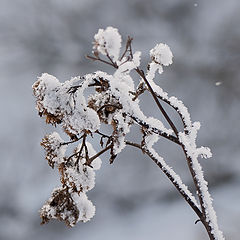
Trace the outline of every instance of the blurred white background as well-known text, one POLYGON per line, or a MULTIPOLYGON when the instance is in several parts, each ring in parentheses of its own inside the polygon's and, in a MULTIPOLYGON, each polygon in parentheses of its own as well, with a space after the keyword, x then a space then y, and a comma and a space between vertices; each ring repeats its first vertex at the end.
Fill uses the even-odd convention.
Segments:
MULTIPOLYGON (((125 149, 111 166, 107 163, 108 156, 102 157, 103 165, 97 175, 95 188, 89 193, 89 197, 96 206, 96 215, 88 224, 81 223, 71 230, 62 223, 54 221, 41 227, 38 210, 49 196, 53 188, 60 183, 56 172, 51 170, 44 159, 44 153, 39 144, 42 137, 54 128, 45 125, 44 120, 38 117, 31 87, 41 73, 47 72, 64 81, 73 76, 80 75, 100 69, 112 71, 105 66, 85 60, 84 55, 91 53, 93 37, 99 28, 104 28, 110 25, 118 28, 124 39, 130 34, 134 39, 134 49, 142 51, 142 67, 145 67, 149 59, 148 51, 159 42, 167 43, 171 48, 174 55, 174 64, 159 77, 159 84, 172 95, 181 99, 189 109, 193 120, 199 120, 202 124, 198 140, 199 145, 209 146, 213 153, 213 159, 201 160, 214 200, 214 206, 217 212, 220 227, 227 239, 238 240, 240 232, 240 165, 239 161, 240 147, 240 130, 239 126, 240 112, 240 27, 240 2, 236 0, 221 1, 215 0, 124 0, 120 1, 106 0, 42 0, 0 0, 0 107, 1 111, 0 130, 0 239, 7 240, 75 239, 100 240, 116 239, 137 240, 154 239, 203 240, 208 239, 201 223, 193 224, 198 219, 157 167, 145 156, 134 150, 125 149), (215 82, 222 82, 217 87, 215 82)), ((159 153, 179 172, 186 183, 191 185, 183 155, 177 147, 161 139, 158 145, 159 153)), ((142 102, 142 107, 151 106, 152 98, 146 97, 142 102)), ((154 114, 154 108, 147 107, 146 114, 154 114)), ((136 131, 131 138, 138 138, 136 131)))

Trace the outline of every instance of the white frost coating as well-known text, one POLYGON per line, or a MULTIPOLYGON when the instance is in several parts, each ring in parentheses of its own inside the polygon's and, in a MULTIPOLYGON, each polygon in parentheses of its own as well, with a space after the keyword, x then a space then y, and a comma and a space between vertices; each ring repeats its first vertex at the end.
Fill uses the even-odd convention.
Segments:
POLYGON ((172 134, 172 130, 165 127, 164 126, 162 122, 156 119, 154 121, 158 123, 153 126, 150 125, 154 122, 152 117, 150 118, 146 117, 142 111, 141 110, 139 104, 139 100, 133 101, 132 100, 132 95, 128 94, 131 89, 129 89, 129 87, 122 83, 121 79, 113 77, 109 77, 110 82, 111 92, 118 98, 123 107, 123 111, 127 113, 131 116, 135 116, 136 117, 142 121, 148 123, 150 126, 150 128, 156 128, 163 132, 167 134, 172 134))
POLYGON ((172 106, 179 112, 185 125, 187 131, 191 132, 192 130, 192 124, 191 120, 190 115, 187 108, 183 103, 182 101, 177 99, 175 96, 169 97, 168 98, 168 93, 163 91, 163 89, 152 80, 155 78, 155 74, 158 69, 159 71, 159 66, 160 66, 162 70, 162 66, 153 62, 151 63, 150 64, 149 69, 146 75, 146 77, 153 89, 156 94, 164 100, 168 101, 170 104, 172 106))
MULTIPOLYGON (((136 117, 143 122, 148 123, 150 128, 155 128, 169 135, 173 133, 172 129, 167 129, 160 120, 150 117, 145 116, 141 109, 140 108, 139 104, 139 100, 132 101, 132 95, 128 92, 130 91, 134 91, 134 84, 133 80, 129 74, 130 73, 123 72, 118 69, 117 69, 113 75, 110 75, 105 72, 99 71, 95 72, 94 74, 90 74, 86 75, 86 79, 102 78, 108 80, 110 85, 110 93, 116 97, 119 101, 122 104, 123 108, 121 111, 126 113, 130 116, 134 116, 136 117)), ((137 64, 141 64, 140 63, 140 57, 140 52, 136 52, 136 58, 137 59, 139 59, 139 62, 136 60, 137 64)), ((99 99, 99 103, 101 100, 103 99, 99 99)), ((134 68, 138 66, 138 65, 134 65, 136 66, 134 68)), ((101 96, 103 95, 99 95, 99 97, 101 96)), ((128 132, 128 130, 125 131, 128 132)))
POLYGON ((174 179, 174 183, 175 183, 178 185, 182 192, 184 192, 194 204, 198 207, 200 207, 199 206, 195 198, 189 190, 187 186, 183 183, 180 177, 164 160, 152 147, 152 146, 157 139, 156 138, 156 137, 150 135, 146 137, 146 140, 148 144, 145 147, 149 152, 162 166, 164 171, 165 171, 174 179), (148 139, 149 138, 151 139, 148 139))
POLYGON ((81 191, 86 192, 92 189, 95 185, 95 173, 93 169, 87 166, 85 166, 81 164, 79 164, 79 167, 75 166, 67 168, 64 174, 65 174, 66 179, 68 179, 67 182, 68 186, 70 187, 74 184, 77 190, 77 191, 81 191))
MULTIPOLYGON (((196 148, 196 142, 197 132, 200 127, 200 123, 196 122, 192 123, 189 112, 182 102, 175 97, 168 97, 168 94, 159 86, 155 84, 153 80, 155 76, 156 71, 159 70, 157 63, 151 62, 149 68, 149 70, 146 77, 153 89, 156 94, 164 100, 170 103, 179 113, 184 123, 184 129, 187 133, 179 133, 179 138, 181 142, 184 146, 188 156, 192 158, 194 171, 196 171, 196 178, 203 195, 202 197, 204 204, 206 210, 207 220, 212 229, 214 236, 219 240, 223 240, 224 238, 222 233, 218 227, 216 214, 213 208, 212 204, 212 200, 210 195, 208 191, 207 183, 204 179, 202 170, 197 158, 199 155, 205 158, 208 158, 212 156, 211 152, 209 148, 204 147, 196 148)), ((153 50, 155 51, 151 50, 151 56, 155 62, 161 63, 161 56, 156 53, 159 46, 153 50)), ((168 54, 170 55, 166 54, 167 58, 163 60, 162 64, 171 64, 172 60, 171 53, 168 54)), ((159 73, 161 74, 161 69, 159 73)))
POLYGON ((118 60, 122 41, 121 36, 118 31, 119 30, 110 26, 105 29, 99 29, 98 33, 94 35, 95 43, 93 48, 97 50, 99 52, 104 55, 108 55, 107 54, 111 57, 113 57, 113 60, 116 61, 118 60))
POLYGON ((125 147, 126 146, 125 139, 126 134, 130 132, 130 127, 132 126, 128 123, 131 121, 129 117, 124 118, 122 114, 122 111, 119 111, 115 113, 113 119, 118 122, 117 129, 117 134, 116 132, 117 138, 117 142, 114 143, 113 150, 114 154, 117 154, 121 152, 125 147))
MULTIPOLYGON (((72 133, 80 132, 84 130, 85 129, 87 129, 93 132, 100 128, 100 121, 96 112, 92 109, 88 107, 87 106, 86 100, 83 93, 84 91, 88 86, 88 85, 91 81, 91 79, 86 79, 74 94, 69 96, 69 101, 66 101, 70 104, 64 108, 71 107, 71 103, 74 102, 74 107, 70 110, 73 112, 72 114, 67 116, 65 120, 65 124, 71 126, 71 129, 72 133), (73 97, 73 102, 72 100, 73 97)), ((69 88, 69 84, 68 83, 64 83, 62 92, 64 96, 65 95, 69 88), (67 84, 66 87, 64 85, 67 84)), ((77 77, 72 79, 70 84, 74 85, 74 82, 79 81, 80 77, 77 77)))
POLYGON ((132 60, 135 66, 135 68, 139 66, 140 64, 141 56, 141 52, 140 51, 136 51, 133 55, 133 60, 132 60))
MULTIPOLYGON (((180 141, 184 146, 188 156, 191 157, 192 161, 192 165, 196 175, 197 183, 200 189, 202 194, 201 196, 205 210, 206 210, 206 221, 208 222, 212 229, 212 234, 219 240, 223 240, 224 238, 222 233, 219 229, 217 222, 217 217, 212 205, 212 199, 209 193, 207 183, 204 178, 204 177, 201 165, 199 163, 197 158, 199 154, 205 154, 205 158, 211 156, 211 151, 207 148, 202 147, 197 149, 196 147, 195 138, 192 138, 192 136, 189 136, 184 133, 180 133, 179 135, 179 139, 180 141)), ((200 125, 196 124, 195 129, 193 129, 194 134, 192 135, 195 135, 199 126, 200 125)))
POLYGON ((86 129, 92 132, 96 131, 100 125, 100 121, 96 112, 92 109, 88 107, 83 93, 92 79, 86 79, 74 92, 70 93, 67 91, 82 79, 80 77, 76 77, 71 79, 71 80, 61 84, 59 82, 55 77, 48 74, 44 73, 33 86, 34 90, 34 94, 37 99, 37 108, 40 113, 46 115, 50 113, 59 121, 68 132, 74 134, 78 134, 82 131, 86 129))
MULTIPOLYGON (((64 172, 64 176, 66 180, 66 184, 70 187, 76 186, 77 191, 85 192, 85 193, 90 190, 95 186, 95 170, 101 169, 100 168, 102 163, 100 158, 98 157, 91 163, 91 167, 84 165, 86 161, 85 154, 86 156, 85 148, 83 148, 82 151, 81 157, 79 158, 78 165, 71 166, 67 167, 65 171, 64 172)), ((95 155, 96 153, 91 144, 92 143, 86 142, 86 145, 88 149, 88 156, 91 157, 95 155)), ((77 148, 76 147, 76 152, 80 151, 82 144, 79 144, 77 148)), ((75 156, 74 159, 77 160, 79 156, 75 156)))
MULTIPOLYGON (((100 158, 101 157, 98 157, 92 161, 91 165, 93 170, 99 170, 101 167, 102 162, 100 158)), ((96 153, 96 152, 93 147, 91 143, 90 142, 86 142, 87 147, 88 149, 88 153, 90 157, 93 157, 96 153)))
POLYGON ((159 74, 162 74, 163 73, 163 69, 162 65, 156 64, 155 62, 151 62, 149 65, 149 69, 147 73, 147 76, 146 76, 149 81, 151 79, 152 81, 155 77, 155 74, 157 70, 159 74))
POLYGON ((37 109, 43 110, 43 106, 44 107, 48 110, 48 112, 52 114, 56 114, 57 108, 59 108, 60 105, 58 101, 57 102, 58 92, 61 86, 61 84, 57 78, 49 74, 45 73, 43 73, 38 79, 38 81, 34 84, 39 83, 37 88, 34 93, 37 98, 41 98, 43 99, 41 104, 37 104, 36 110, 37 109))
POLYGON ((95 104, 101 106, 101 102, 105 102, 104 98, 108 99, 112 94, 121 104, 123 108, 115 112, 114 111, 114 116, 109 115, 109 123, 111 123, 112 119, 117 120, 119 129, 122 129, 117 137, 117 141, 114 145, 114 154, 118 154, 124 149, 125 145, 124 141, 126 134, 130 131, 130 127, 129 123, 131 120, 131 116, 134 116, 139 119, 139 120, 148 124, 150 129, 155 128, 167 134, 172 134, 173 131, 164 127, 163 123, 157 119, 150 117, 146 117, 140 108, 139 104, 139 100, 132 101, 132 95, 128 92, 135 91, 134 84, 133 80, 129 74, 129 69, 131 70, 137 67, 140 62, 140 54, 141 53, 137 52, 134 58, 139 59, 134 61, 137 63, 128 68, 131 64, 127 68, 117 69, 113 75, 108 75, 107 73, 99 71, 93 74, 86 75, 85 78, 87 79, 102 78, 108 80, 110 85, 109 96, 107 91, 104 95, 98 93, 90 97, 96 100, 95 104), (122 113, 127 113, 128 117, 127 118, 122 116, 122 113))
POLYGON ((115 75, 116 77, 116 74, 121 73, 125 73, 129 74, 130 71, 136 68, 140 65, 141 56, 141 52, 139 51, 138 51, 133 54, 133 59, 131 61, 127 61, 126 57, 122 59, 123 60, 117 62, 118 67, 119 66, 115 73, 115 75))
POLYGON ((167 44, 159 43, 161 44, 157 44, 154 48, 150 50, 150 55, 153 60, 154 61, 159 64, 166 66, 167 66, 173 63, 172 62, 173 55, 168 45, 167 44))
POLYGON ((87 197, 85 193, 80 193, 80 195, 75 192, 74 191, 71 195, 74 202, 79 211, 79 216, 78 221, 81 221, 86 222, 90 220, 95 214, 95 207, 92 203, 87 197))
POLYGON ((158 135, 153 133, 154 134, 148 134, 145 138, 144 140, 146 149, 151 149, 155 142, 156 143, 158 141, 159 137, 158 135))
POLYGON ((52 134, 46 136, 45 139, 47 138, 47 140, 48 140, 46 144, 51 148, 51 154, 52 158, 51 161, 54 165, 56 163, 58 165, 62 163, 64 161, 63 158, 67 149, 67 145, 62 145, 60 144, 64 142, 63 140, 57 132, 53 132, 52 134))
MULTIPOLYGON (((106 55, 117 69, 112 76, 100 71, 93 74, 88 74, 82 78, 76 77, 62 84, 54 76, 44 73, 33 86, 34 94, 37 99, 37 108, 40 115, 46 116, 46 123, 61 124, 66 133, 73 139, 81 133, 87 130, 92 133, 99 129, 101 121, 113 125, 113 132, 111 139, 113 146, 112 156, 121 152, 125 146, 125 137, 129 133, 131 124, 136 121, 146 127, 145 131, 143 148, 159 165, 168 176, 193 203, 198 206, 196 199, 182 182, 181 178, 165 162, 152 147, 160 136, 151 132, 156 129, 168 135, 173 133, 172 129, 167 129, 161 121, 152 117, 146 117, 139 107, 139 99, 132 98, 143 91, 140 87, 136 90, 130 72, 140 66, 141 52, 130 53, 126 50, 123 57, 119 60, 119 56, 122 40, 118 30, 108 26, 105 30, 99 29, 98 33, 94 36, 95 40, 93 48, 97 60, 99 54, 106 55), (84 96, 84 90, 90 85, 96 87, 96 93, 88 98, 88 104, 84 96)), ((88 221, 95 213, 95 208, 85 193, 95 186, 95 171, 101 167, 101 159, 97 158, 91 163, 91 167, 85 164, 87 160, 96 154, 90 142, 83 142, 75 149, 75 153, 69 158, 64 158, 66 146, 61 144, 62 140, 56 132, 44 138, 42 144, 48 153, 46 158, 52 168, 56 162, 59 168, 62 183, 66 188, 56 190, 49 201, 41 208, 43 221, 47 221, 51 217, 63 220, 70 226, 75 225, 77 221, 88 221)), ((146 78, 157 96, 175 109, 179 114, 183 122, 184 131, 177 136, 191 162, 196 181, 200 199, 203 204, 202 210, 211 229, 214 239, 224 240, 222 233, 218 228, 216 214, 212 206, 212 200, 208 190, 207 183, 204 179, 202 168, 198 161, 198 156, 206 158, 211 157, 211 152, 209 148, 196 146, 197 133, 200 127, 200 122, 192 122, 188 110, 180 100, 173 96, 172 97, 154 82, 156 72, 163 74, 163 67, 172 64, 173 55, 168 45, 160 43, 150 50, 150 54, 152 61, 149 66, 146 78)), ((141 79, 141 84, 145 82, 141 79)))
POLYGON ((212 154, 210 148, 206 147, 199 147, 201 148, 197 148, 196 151, 198 156, 202 156, 201 157, 206 159, 212 157, 212 154))
POLYGON ((67 221, 69 226, 74 227, 77 222, 81 221, 86 222, 90 220, 95 214, 95 207, 92 203, 87 197, 85 193, 81 193, 79 194, 75 192, 69 193, 64 193, 65 192, 62 187, 58 187, 60 188, 55 188, 52 193, 52 197, 50 197, 48 201, 44 204, 40 211, 40 213, 49 218, 49 219, 52 218, 59 219, 59 216, 63 221, 67 221), (67 202, 63 199, 60 198, 70 195, 71 196, 72 206, 68 208, 67 206, 66 208, 62 209, 67 202), (54 194, 56 194, 55 199, 60 199, 58 200, 62 201, 62 206, 55 206, 55 204, 52 205, 52 201, 54 200, 54 194), (56 193, 63 192, 59 195, 56 193), (59 212, 61 208, 62 212, 59 212), (65 196, 62 194, 67 194, 65 196))
MULTIPOLYGON (((140 108, 138 98, 136 101, 132 101, 132 95, 128 92, 130 91, 134 91, 134 84, 132 78, 128 74, 126 79, 126 73, 121 71, 117 69, 113 76, 107 76, 109 81, 111 93, 112 94, 118 99, 122 106, 121 113, 126 113, 129 117, 133 116, 146 123, 149 125, 149 128, 156 128, 163 132, 167 134, 172 134, 173 130, 165 128, 162 122, 158 120, 151 117, 149 118, 144 115, 140 108)), ((130 127, 127 123, 123 125, 123 121, 121 121, 121 115, 117 115, 117 114, 113 117, 115 118, 119 118, 117 119, 122 125, 123 131, 124 134, 122 136, 118 138, 118 143, 117 148, 115 145, 114 147, 114 151, 116 154, 120 152, 125 146, 124 139, 125 139, 125 135, 130 131, 130 127)), ((140 54, 136 55, 140 56, 140 54)), ((139 61, 138 64, 140 63, 139 61)))

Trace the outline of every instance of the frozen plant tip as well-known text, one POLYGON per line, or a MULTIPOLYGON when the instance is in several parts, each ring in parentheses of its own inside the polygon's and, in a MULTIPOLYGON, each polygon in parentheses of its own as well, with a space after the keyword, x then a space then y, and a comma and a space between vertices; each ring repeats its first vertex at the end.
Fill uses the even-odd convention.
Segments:
POLYGON ((212 206, 212 202, 198 157, 211 158, 211 150, 206 147, 197 147, 196 142, 197 134, 200 127, 200 122, 192 122, 188 110, 182 101, 173 96, 169 96, 155 81, 156 74, 163 74, 163 68, 172 64, 173 55, 168 45, 160 43, 150 50, 150 60, 146 72, 140 68, 141 52, 133 52, 132 45, 132 38, 128 37, 125 45, 121 51, 122 39, 117 29, 110 27, 100 29, 94 37, 92 56, 88 54, 87 58, 108 65, 114 69, 113 74, 100 71, 73 78, 61 84, 57 78, 46 73, 42 74, 33 85, 33 93, 36 98, 36 108, 40 116, 45 117, 46 123, 61 127, 68 137, 69 141, 64 141, 57 132, 45 136, 41 143, 46 152, 46 159, 52 168, 57 168, 60 175, 61 186, 53 191, 51 196, 41 209, 40 214, 43 224, 52 219, 57 219, 64 222, 71 227, 80 221, 86 222, 95 215, 95 207, 85 194, 95 186, 95 171, 99 169, 101 165, 100 155, 109 151, 109 162, 113 163, 116 158, 126 146, 137 148, 148 156, 162 171, 175 187, 196 214, 208 233, 209 239, 214 240, 224 240, 223 234, 218 227, 216 214, 212 206), (197 195, 193 194, 183 182, 180 177, 152 146, 162 137, 179 146, 184 153, 197 195), (139 105, 139 99, 143 93, 151 95, 160 112, 166 120, 167 126, 160 120, 153 117, 147 117, 139 105), (167 104, 176 111, 182 121, 182 126, 179 130, 164 108, 162 102, 167 104), (133 125, 139 126, 139 142, 129 142, 127 137, 133 125), (101 124, 107 124, 112 126, 111 135, 100 131, 101 124), (100 151, 96 152, 89 141, 93 138, 98 140, 100 151), (92 94, 85 97, 84 92, 88 87, 94 90, 92 94), (135 81, 131 75, 133 71, 139 76, 135 81), (71 144, 70 153, 66 155, 67 149, 71 144))

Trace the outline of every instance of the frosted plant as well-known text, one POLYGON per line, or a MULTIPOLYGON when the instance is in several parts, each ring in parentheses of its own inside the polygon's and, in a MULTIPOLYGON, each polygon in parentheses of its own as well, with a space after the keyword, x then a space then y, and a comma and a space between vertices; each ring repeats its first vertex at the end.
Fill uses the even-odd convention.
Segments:
POLYGON ((60 126, 69 137, 69 141, 65 142, 56 131, 44 137, 41 144, 46 152, 46 159, 51 167, 59 170, 61 186, 53 191, 52 195, 39 212, 43 224, 54 218, 63 221, 69 226, 73 226, 79 221, 87 222, 95 215, 95 207, 85 194, 95 186, 95 171, 99 169, 101 165, 100 155, 108 151, 111 155, 109 160, 111 164, 126 146, 137 148, 152 159, 172 183, 196 214, 208 233, 210 239, 220 240, 225 239, 218 227, 216 214, 212 206, 212 202, 198 157, 211 158, 211 150, 206 147, 197 147, 196 143, 197 133, 200 127, 200 122, 192 122, 188 111, 182 102, 173 96, 169 97, 167 92, 154 82, 156 74, 162 74, 163 68, 172 64, 173 55, 168 45, 160 43, 150 50, 150 61, 146 72, 140 68, 141 52, 132 52, 132 38, 128 38, 120 56, 122 38, 117 29, 108 26, 106 30, 100 29, 94 38, 92 55, 86 58, 107 64, 114 69, 114 74, 98 71, 60 83, 57 78, 45 73, 33 84, 33 92, 36 99, 36 107, 41 117, 45 117, 46 123, 60 126), (188 188, 182 181, 180 177, 165 161, 154 148, 153 146, 161 137, 165 138, 179 146, 183 151, 195 186, 196 194, 192 194, 188 188), (139 106, 139 98, 144 93, 149 93, 166 120, 169 126, 165 126, 159 119, 146 116, 139 106), (176 126, 162 106, 163 101, 175 110, 182 120, 182 129, 178 130, 176 126), (141 131, 139 143, 127 141, 127 135, 130 131, 133 124, 138 125, 141 131), (108 135, 100 131, 101 124, 107 124, 112 126, 112 133, 108 135), (87 139, 96 138, 101 150, 97 153, 87 139), (88 88, 94 89, 92 94, 85 98, 83 91, 88 88), (140 78, 135 80, 130 76, 131 72, 136 72, 140 78), (66 154, 69 145, 77 145, 68 149, 74 149, 71 154, 66 154))

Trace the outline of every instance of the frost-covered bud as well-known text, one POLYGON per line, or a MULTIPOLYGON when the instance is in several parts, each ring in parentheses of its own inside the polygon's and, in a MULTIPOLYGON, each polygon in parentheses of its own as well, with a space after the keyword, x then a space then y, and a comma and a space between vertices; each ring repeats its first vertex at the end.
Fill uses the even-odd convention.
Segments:
POLYGON ((68 168, 64 169, 64 174, 62 180, 62 182, 66 184, 69 187, 75 189, 75 191, 80 192, 86 192, 90 190, 94 187, 95 183, 95 173, 93 169, 91 167, 83 165, 80 161, 78 165, 79 166, 66 167, 68 168))
POLYGON ((42 220, 42 224, 48 223, 51 219, 57 219, 61 221, 64 221, 68 226, 72 227, 78 222, 79 216, 79 208, 77 207, 77 203, 71 198, 71 194, 67 191, 69 190, 60 187, 53 190, 52 195, 40 210, 40 216, 42 220))
POLYGON ((49 123, 53 124, 57 124, 61 123, 62 119, 62 115, 60 109, 60 103, 58 100, 58 93, 61 86, 61 85, 57 78, 53 76, 46 73, 44 73, 40 78, 39 76, 38 81, 35 82, 32 87, 33 89, 33 93, 36 98, 36 108, 38 111, 40 116, 46 116, 46 122, 49 123))
POLYGON ((113 129, 114 129, 112 137, 113 145, 113 150, 112 154, 115 155, 119 154, 125 147, 126 146, 125 139, 126 134, 129 133, 131 125, 133 123, 131 118, 125 115, 122 111, 123 110, 118 110, 113 117, 112 124, 113 129))
POLYGON ((59 165, 63 160, 67 147, 66 145, 61 145, 62 142, 63 144, 63 140, 57 132, 53 132, 52 134, 48 135, 47 135, 42 139, 41 146, 43 146, 46 152, 46 159, 51 167, 54 168, 55 164, 59 165))
POLYGON ((71 192, 66 188, 60 188, 53 189, 52 195, 49 199, 43 206, 40 210, 40 216, 42 220, 42 224, 48 223, 52 219, 57 219, 66 223, 70 227, 74 227, 77 222, 81 221, 86 222, 90 220, 95 214, 95 207, 92 203, 87 197, 85 193, 81 193, 79 194, 75 192, 71 192))
POLYGON ((90 96, 88 100, 88 106, 96 111, 98 114, 100 121, 105 123, 107 124, 112 121, 112 118, 117 110, 123 107, 120 104, 118 99, 114 97, 110 91, 105 91, 107 92, 95 93, 95 94, 90 96))
POLYGON ((59 166, 59 170, 61 174, 61 180, 62 184, 67 186, 72 189, 76 192, 80 193, 81 192, 86 192, 92 189, 95 185, 95 170, 101 169, 100 168, 102 163, 100 158, 98 157, 93 160, 89 165, 87 165, 86 160, 86 155, 90 157, 87 158, 93 157, 92 156, 96 155, 96 151, 92 147, 91 143, 87 142, 86 141, 85 145, 87 148, 87 155, 85 149, 86 148, 82 148, 82 144, 79 144, 77 148, 75 148, 74 152, 76 153, 69 159, 59 166))
POLYGON ((79 213, 77 222, 78 221, 86 222, 89 221, 95 214, 95 207, 92 203, 87 197, 87 195, 83 193, 79 194, 78 194, 74 192, 71 195, 72 198, 77 208, 79 213))
POLYGON ((150 55, 153 61, 157 63, 162 65, 167 66, 173 63, 172 62, 173 55, 168 45, 167 44, 159 43, 161 44, 157 44, 154 48, 150 50, 150 55))
POLYGON ((105 29, 99 29, 98 33, 94 36, 95 41, 94 44, 93 49, 100 53, 104 55, 108 55, 107 54, 111 57, 113 57, 113 60, 116 61, 118 60, 121 46, 121 40, 122 42, 121 36, 118 31, 119 30, 110 26, 105 29))

